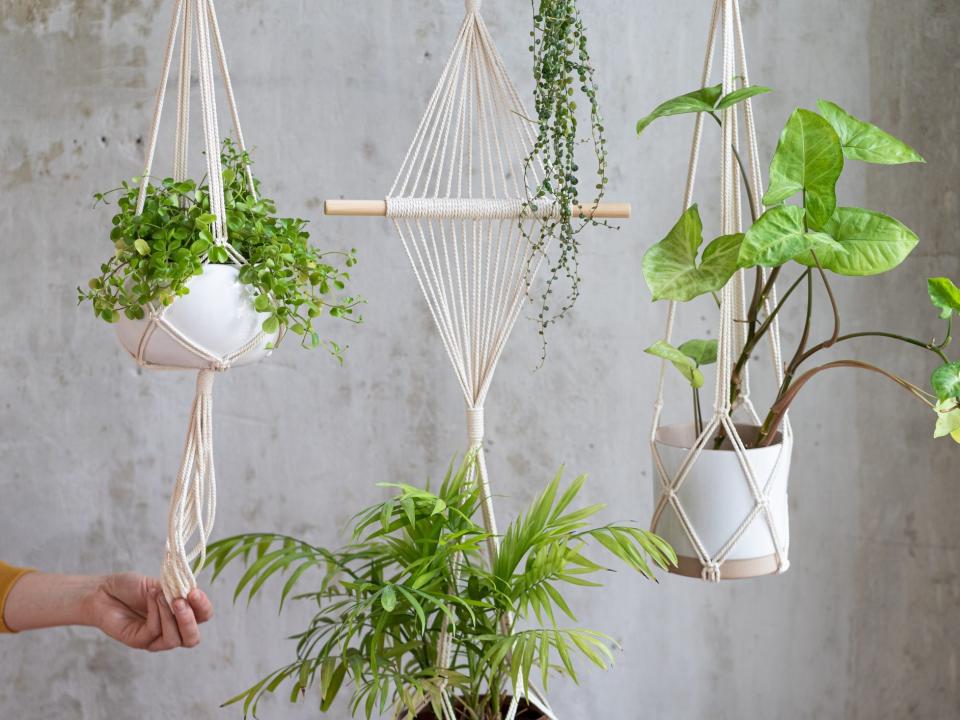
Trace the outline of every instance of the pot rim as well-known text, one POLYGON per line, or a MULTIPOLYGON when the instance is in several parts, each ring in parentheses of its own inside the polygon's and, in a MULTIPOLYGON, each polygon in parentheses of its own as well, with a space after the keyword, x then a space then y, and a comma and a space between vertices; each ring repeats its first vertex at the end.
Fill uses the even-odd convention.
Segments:
MULTIPOLYGON (((696 438, 693 422, 689 423, 676 423, 660 425, 655 429, 654 442, 658 445, 680 449, 688 451, 692 448, 696 438), (663 438, 663 432, 674 432, 687 434, 690 439, 683 441, 663 438)), ((778 451, 786 444, 782 431, 777 431, 775 441, 768 446, 760 448, 746 448, 745 452, 749 454, 767 452, 774 450, 778 451)), ((735 426, 742 437, 749 437, 757 432, 760 426, 750 423, 736 422, 735 426)), ((734 452, 734 448, 727 446, 716 448, 705 446, 700 452, 704 454, 715 453, 729 453, 734 452)))

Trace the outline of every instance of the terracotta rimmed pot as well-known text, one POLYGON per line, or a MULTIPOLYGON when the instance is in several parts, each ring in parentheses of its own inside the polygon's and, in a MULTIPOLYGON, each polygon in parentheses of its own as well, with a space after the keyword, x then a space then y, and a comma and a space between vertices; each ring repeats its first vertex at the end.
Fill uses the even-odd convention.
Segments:
MULTIPOLYGON (((515 718, 518 720, 550 720, 550 716, 534 704, 529 703, 525 700, 520 700, 515 718)), ((415 720, 446 720, 446 718, 438 718, 430 707, 423 709, 417 716, 415 720)), ((504 717, 511 702, 511 696, 504 696, 500 703, 504 717)), ((462 702, 454 698, 453 702, 454 708, 458 713, 458 720, 461 718, 459 712, 462 707, 462 702)), ((465 713, 462 717, 466 718, 468 717, 465 713)))
MULTIPOLYGON (((262 324, 269 315, 257 312, 254 306, 255 292, 251 287, 240 282, 238 268, 232 265, 207 264, 202 274, 187 281, 188 294, 178 298, 167 308, 164 317, 179 333, 218 359, 226 359, 245 346, 260 333, 262 324)), ((190 351, 162 327, 157 327, 147 338, 143 358, 145 364, 188 369, 205 369, 210 367, 210 361, 190 351)), ((149 319, 133 320, 123 317, 117 323, 116 331, 121 344, 132 356, 137 357, 141 342, 150 325, 149 319)), ((277 341, 277 332, 264 336, 248 351, 230 364, 237 366, 255 363, 270 355, 272 350, 267 346, 277 341)))
MULTIPOLYGON (((753 510, 755 502, 738 457, 727 439, 718 450, 711 439, 697 458, 677 492, 678 498, 706 551, 712 557, 718 553, 753 510)), ((779 434, 770 446, 745 451, 761 491, 768 486, 768 500, 775 528, 786 559, 789 543, 788 484, 792 445, 779 434)), ((779 566, 775 544, 763 513, 758 513, 718 568, 722 579, 750 578, 781 572, 787 568, 779 566)), ((703 567, 673 508, 667 503, 653 529, 677 551, 678 566, 670 571, 689 577, 702 578, 703 567)), ((655 445, 668 476, 674 478, 696 439, 694 425, 661 426, 656 432, 655 445)), ((758 427, 737 424, 738 432, 746 445, 757 436, 758 427)), ((655 466, 653 476, 654 502, 658 504, 663 491, 660 477, 655 466)))

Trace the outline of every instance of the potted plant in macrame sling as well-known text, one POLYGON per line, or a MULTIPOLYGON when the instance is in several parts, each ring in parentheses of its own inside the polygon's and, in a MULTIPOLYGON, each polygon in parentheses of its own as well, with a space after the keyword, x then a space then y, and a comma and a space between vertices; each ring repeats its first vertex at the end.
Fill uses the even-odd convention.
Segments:
POLYGON ((788 566, 789 536, 787 486, 793 440, 787 410, 798 393, 818 373, 837 368, 862 369, 886 377, 929 406, 938 415, 935 436, 951 434, 960 442, 960 364, 947 358, 952 313, 960 311, 960 292, 948 277, 928 280, 930 298, 948 324, 942 341, 928 341, 881 329, 842 333, 838 303, 831 286, 831 276, 859 277, 887 272, 901 263, 917 244, 917 236, 898 220, 873 210, 837 205, 836 185, 847 159, 888 165, 923 161, 911 147, 871 124, 855 118, 833 103, 819 101, 819 113, 797 108, 784 127, 771 162, 767 190, 762 194, 751 98, 768 90, 749 84, 743 49, 739 10, 736 0, 716 0, 701 89, 666 101, 638 123, 638 133, 659 116, 697 113, 683 214, 668 234, 645 253, 642 270, 655 300, 670 300, 666 336, 646 350, 663 359, 651 443, 655 466, 655 510, 652 527, 674 546, 680 558, 676 572, 713 581, 783 572, 788 566), (930 392, 872 363, 844 358, 813 366, 810 361, 857 338, 871 337, 916 347, 938 359, 930 392), (703 120, 719 126, 721 137, 721 235, 703 248, 703 229, 693 190, 703 120), (677 304, 697 300, 720 311, 717 338, 672 342, 677 304), (666 366, 676 367, 692 389, 692 419, 683 425, 660 425, 666 366), (767 412, 760 418, 750 394, 748 362, 764 339, 769 347, 776 387, 767 412), (796 349, 784 355, 778 329, 784 304, 805 295, 806 309, 796 349), (815 290, 819 287, 833 312, 832 333, 819 343, 811 338, 815 290), (704 366, 716 366, 713 408, 701 406, 704 366), (722 41, 722 85, 708 86, 715 37, 722 41), (743 120, 748 153, 742 154, 737 126, 743 120), (794 274, 784 295, 778 297, 775 283, 794 274), (744 232, 740 216, 744 204, 752 221, 744 232), (737 410, 746 417, 739 423, 732 418, 737 410))
POLYGON ((669 547, 655 535, 629 523, 594 524, 599 505, 578 505, 584 476, 564 485, 560 471, 537 496, 527 511, 507 526, 501 538, 497 560, 489 566, 486 555, 492 535, 479 519, 484 501, 476 477, 478 456, 472 451, 458 467, 451 466, 438 488, 389 483, 391 497, 354 515, 352 539, 343 547, 328 550, 298 538, 272 533, 249 533, 213 542, 206 558, 215 578, 233 563, 246 567, 236 585, 235 596, 247 595, 248 601, 268 590, 272 577, 281 609, 293 607, 286 600, 305 600, 310 612, 303 631, 294 635, 297 650, 291 660, 227 702, 241 704, 245 714, 256 716, 265 697, 279 690, 296 702, 313 686, 323 712, 338 698, 348 694, 354 714, 423 720, 498 720, 511 712, 516 720, 543 720, 551 715, 527 700, 514 704, 511 690, 539 681, 545 690, 550 672, 577 680, 580 663, 609 666, 615 641, 600 632, 578 626, 567 591, 572 587, 598 593, 601 575, 618 566, 653 579, 653 567, 665 568, 676 559, 669 547))
POLYGON ((322 341, 312 322, 323 313, 350 319, 356 299, 331 299, 349 277, 342 267, 354 264, 353 252, 342 254, 337 265, 309 244, 304 220, 277 217, 274 201, 261 197, 242 134, 213 0, 176 0, 142 177, 113 191, 95 195, 99 202, 119 192, 118 207, 110 237, 116 251, 80 294, 80 301, 90 301, 97 317, 115 324, 121 344, 143 368, 199 370, 184 454, 170 508, 167 543, 161 579, 168 600, 186 595, 196 584, 190 564, 203 554, 214 521, 216 498, 212 439, 211 394, 214 374, 267 357, 289 329, 301 336, 307 348, 324 344, 338 357, 341 349, 331 341, 322 341), (155 182, 151 175, 168 80, 178 37, 181 41, 173 176, 155 182), (192 52, 196 46, 205 157, 205 179, 198 183, 188 178, 188 140, 192 52), (214 88, 214 53, 217 57, 234 126, 235 140, 220 140, 214 88))

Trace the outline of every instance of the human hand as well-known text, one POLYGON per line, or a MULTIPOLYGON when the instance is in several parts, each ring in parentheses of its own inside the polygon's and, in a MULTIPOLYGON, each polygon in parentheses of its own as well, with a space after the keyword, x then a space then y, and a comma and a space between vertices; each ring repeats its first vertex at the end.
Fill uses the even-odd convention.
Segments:
POLYGON ((170 650, 179 647, 194 647, 201 641, 198 625, 208 621, 213 615, 212 605, 205 593, 198 589, 191 590, 186 599, 175 599, 172 608, 166 602, 158 580, 135 573, 119 573, 102 577, 97 587, 86 599, 85 604, 90 624, 97 627, 106 635, 132 648, 147 650, 151 652, 170 650))

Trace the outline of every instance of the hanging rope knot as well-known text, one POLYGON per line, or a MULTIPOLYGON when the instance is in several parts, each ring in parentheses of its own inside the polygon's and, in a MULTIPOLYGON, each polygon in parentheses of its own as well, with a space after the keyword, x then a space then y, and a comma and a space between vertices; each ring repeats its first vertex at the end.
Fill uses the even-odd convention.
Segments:
POLYGON ((782 557, 778 562, 778 573, 782 574, 788 570, 790 566, 790 562, 788 558, 782 557))
POLYGON ((719 564, 713 561, 708 561, 703 567, 701 574, 702 579, 708 582, 719 583, 721 578, 721 573, 719 564))
POLYGON ((465 6, 467 14, 472 14, 479 13, 482 4, 482 0, 465 0, 465 6))
POLYGON ((484 411, 483 407, 477 407, 475 408, 467 408, 467 427, 468 441, 471 448, 482 445, 484 434, 484 411))
POLYGON ((211 372, 219 372, 217 373, 225 372, 231 368, 232 364, 232 360, 228 358, 218 358, 211 361, 211 372))

